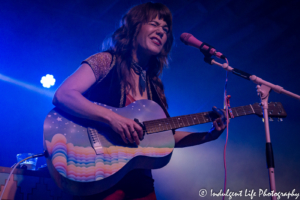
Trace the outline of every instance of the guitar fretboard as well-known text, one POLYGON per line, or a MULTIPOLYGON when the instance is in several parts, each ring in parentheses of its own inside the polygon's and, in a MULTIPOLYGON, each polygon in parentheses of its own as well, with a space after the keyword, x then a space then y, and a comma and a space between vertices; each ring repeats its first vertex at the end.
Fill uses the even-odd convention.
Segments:
MULTIPOLYGON (((146 121, 144 123, 146 130, 147 134, 155 133, 185 127, 211 122, 218 117, 215 112, 209 111, 211 112, 205 112, 180 116, 168 118, 146 121)), ((259 107, 254 109, 252 105, 246 105, 248 106, 243 106, 232 108, 231 108, 233 117, 236 117, 254 114, 256 109, 260 109, 259 107)))

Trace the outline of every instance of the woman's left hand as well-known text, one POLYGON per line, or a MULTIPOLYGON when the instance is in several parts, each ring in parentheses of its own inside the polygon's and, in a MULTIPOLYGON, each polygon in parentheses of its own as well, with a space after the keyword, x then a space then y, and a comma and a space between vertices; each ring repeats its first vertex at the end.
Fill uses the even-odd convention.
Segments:
POLYGON ((210 136, 211 134, 211 139, 214 140, 218 138, 226 128, 227 126, 226 118, 225 116, 225 112, 218 108, 216 108, 215 105, 212 109, 219 117, 214 120, 213 123, 213 127, 209 132, 210 136))

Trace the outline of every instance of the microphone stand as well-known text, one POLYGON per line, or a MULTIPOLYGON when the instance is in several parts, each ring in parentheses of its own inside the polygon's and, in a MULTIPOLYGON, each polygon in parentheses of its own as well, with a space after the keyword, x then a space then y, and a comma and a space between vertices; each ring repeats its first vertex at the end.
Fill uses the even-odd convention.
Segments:
MULTIPOLYGON (((254 75, 248 74, 248 73, 235 68, 230 67, 227 63, 221 64, 217 62, 209 56, 205 56, 204 61, 212 65, 213 64, 219 66, 228 71, 231 72, 236 75, 246 79, 249 80, 253 81, 257 86, 257 90, 259 97, 260 95, 261 102, 261 106, 263 111, 264 117, 264 121, 266 140, 266 153, 267 165, 269 176, 269 181, 270 187, 272 194, 275 194, 276 192, 274 164, 274 159, 271 141, 270 136, 268 112, 268 100, 271 89, 280 94, 284 94, 297 99, 300 100, 300 96, 298 95, 283 89, 284 88, 278 85, 275 85, 260 78, 254 75)), ((272 200, 277 200, 277 196, 273 195, 271 197, 272 200)))

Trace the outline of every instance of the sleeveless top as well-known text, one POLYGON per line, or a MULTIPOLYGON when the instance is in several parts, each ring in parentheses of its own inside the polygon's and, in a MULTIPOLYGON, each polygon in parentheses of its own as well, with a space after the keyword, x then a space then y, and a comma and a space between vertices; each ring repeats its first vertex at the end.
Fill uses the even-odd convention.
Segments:
MULTIPOLYGON (((123 107, 135 100, 130 94, 126 94, 124 87, 121 83, 119 76, 118 78, 116 63, 116 56, 111 52, 106 52, 102 53, 98 53, 91 56, 82 62, 82 64, 85 63, 89 65, 93 71, 96 79, 96 81, 84 95, 89 100, 105 104, 110 106, 117 107, 123 107)), ((120 181, 122 185, 128 184, 129 181, 131 185, 132 184, 141 184, 146 183, 147 187, 151 184, 153 189, 153 181, 152 177, 151 170, 147 169, 135 169, 129 173, 120 181)), ((170 117, 162 101, 157 92, 156 88, 152 82, 150 81, 147 75, 147 86, 148 98, 154 101, 160 105, 163 109, 167 117, 170 117)))
MULTIPOLYGON (((126 102, 126 98, 127 94, 126 94, 124 86, 121 82, 117 72, 116 61, 116 56, 111 52, 105 52, 103 53, 98 53, 91 56, 82 62, 81 64, 85 63, 89 65, 93 71, 96 78, 96 81, 93 86, 91 86, 89 90, 84 93, 84 96, 91 101, 94 101, 115 107, 124 107, 126 102)), ((152 81, 150 80, 147 74, 147 86, 148 98, 154 101, 160 105, 164 111, 167 117, 171 117, 170 116, 160 96, 158 95, 156 87, 152 81)))

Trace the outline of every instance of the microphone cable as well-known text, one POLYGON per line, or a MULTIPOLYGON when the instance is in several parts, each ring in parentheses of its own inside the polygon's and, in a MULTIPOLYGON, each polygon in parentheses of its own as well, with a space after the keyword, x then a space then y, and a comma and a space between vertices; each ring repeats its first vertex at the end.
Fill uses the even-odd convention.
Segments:
MULTIPOLYGON (((224 186, 223 193, 225 193, 226 189, 227 179, 227 175, 226 158, 226 150, 228 141, 229 127, 229 118, 228 114, 229 108, 229 99, 227 95, 227 91, 228 75, 228 71, 226 71, 226 76, 224 88, 224 104, 226 115, 226 125, 227 129, 226 134, 226 140, 225 142, 223 155, 224 159, 224 174, 225 172, 224 177, 225 175, 224 182, 224 186)), ((229 67, 229 63, 226 57, 225 59, 229 67)), ((223 195, 223 200, 225 199, 225 195, 223 195)))
POLYGON ((33 158, 45 156, 46 152, 45 150, 44 153, 33 155, 26 158, 20 161, 16 164, 12 166, 13 168, 10 173, 8 177, 2 192, 0 198, 0 200, 2 200, 2 198, 4 194, 6 188, 8 184, 11 177, 11 176, 19 164, 25 161, 26 160, 33 158))

